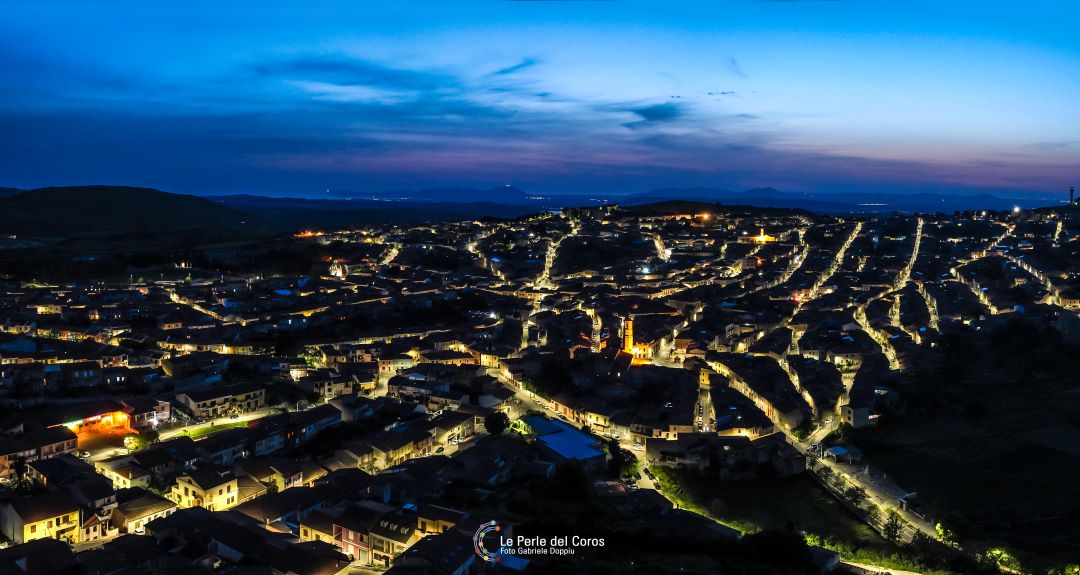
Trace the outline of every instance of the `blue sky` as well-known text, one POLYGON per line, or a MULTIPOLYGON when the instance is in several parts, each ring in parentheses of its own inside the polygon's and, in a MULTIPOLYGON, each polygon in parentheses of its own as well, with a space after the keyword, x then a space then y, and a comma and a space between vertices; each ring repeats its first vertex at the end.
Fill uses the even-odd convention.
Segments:
POLYGON ((312 195, 326 188, 358 191, 451 186, 491 187, 508 183, 536 192, 639 192, 666 186, 773 187, 795 191, 921 192, 1058 194, 1080 177, 1080 51, 1075 27, 1080 11, 1069 2, 716 1, 700 2, 589 1, 197 2, 173 3, 6 0, 0 11, 0 184, 24 187, 92 183, 144 185, 177 192, 312 195))

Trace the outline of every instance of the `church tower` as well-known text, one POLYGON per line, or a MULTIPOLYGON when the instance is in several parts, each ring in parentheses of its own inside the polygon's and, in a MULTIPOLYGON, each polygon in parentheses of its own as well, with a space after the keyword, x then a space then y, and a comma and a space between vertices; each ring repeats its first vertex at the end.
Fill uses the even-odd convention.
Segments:
POLYGON ((622 332, 623 338, 623 351, 633 354, 634 350, 633 323, 632 316, 623 320, 623 328, 622 332))

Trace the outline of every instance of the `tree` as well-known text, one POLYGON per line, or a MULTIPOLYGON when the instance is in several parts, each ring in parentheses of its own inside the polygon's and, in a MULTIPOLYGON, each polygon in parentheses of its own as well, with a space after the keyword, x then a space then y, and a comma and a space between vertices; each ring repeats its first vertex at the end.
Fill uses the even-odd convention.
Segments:
POLYGON ((639 462, 634 454, 622 448, 617 439, 612 438, 607 441, 607 449, 611 456, 609 463, 609 470, 611 474, 619 478, 631 478, 636 476, 640 468, 639 462))
POLYGON ((876 525, 880 519, 880 513, 877 507, 872 504, 866 511, 867 521, 872 525, 876 525))
POLYGON ((502 434, 510 424, 509 418, 504 412, 493 412, 485 417, 484 422, 485 429, 489 434, 498 436, 502 434))
POLYGON ((810 418, 804 418, 802 422, 791 430, 792 434, 800 441, 804 440, 810 435, 813 430, 813 426, 809 419, 810 418))
POLYGON ((124 446, 128 451, 130 453, 136 452, 145 449, 148 444, 145 439, 138 435, 131 435, 124 438, 123 442, 124 446))
POLYGON ((939 539, 949 544, 956 544, 963 540, 971 538, 975 536, 975 527, 969 519, 955 512, 949 512, 940 517, 935 527, 939 539))
POLYGON ((146 449, 152 444, 158 441, 159 437, 159 433, 155 430, 149 429, 138 434, 130 435, 124 438, 124 447, 130 452, 140 451, 146 449))
POLYGON ((863 488, 856 486, 852 486, 845 491, 845 495, 854 505, 859 506, 867 497, 867 493, 863 488))
POLYGON ((900 542, 903 526, 903 520, 896 510, 890 510, 883 528, 883 535, 889 540, 895 542, 900 542))
POLYGON ((26 496, 35 494, 43 491, 44 486, 40 483, 34 480, 29 474, 25 472, 25 466, 21 464, 23 471, 18 473, 8 484, 9 489, 14 493, 21 496, 26 496))

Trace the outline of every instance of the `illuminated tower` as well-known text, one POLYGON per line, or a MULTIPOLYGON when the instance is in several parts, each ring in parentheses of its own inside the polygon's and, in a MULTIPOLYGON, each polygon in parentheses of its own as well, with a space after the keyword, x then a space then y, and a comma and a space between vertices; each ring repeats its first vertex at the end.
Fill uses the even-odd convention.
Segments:
POLYGON ((628 353, 633 354, 634 352, 633 323, 632 317, 627 317, 623 323, 623 350, 628 353))
POLYGON ((1069 204, 1071 205, 1075 205, 1074 196, 1075 190, 1074 186, 1070 186, 1070 191, 1069 189, 1070 197, 1069 204))

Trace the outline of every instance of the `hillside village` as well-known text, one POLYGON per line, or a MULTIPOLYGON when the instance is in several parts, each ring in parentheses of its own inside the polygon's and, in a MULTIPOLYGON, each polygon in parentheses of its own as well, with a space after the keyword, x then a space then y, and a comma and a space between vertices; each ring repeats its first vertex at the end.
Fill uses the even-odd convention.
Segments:
MULTIPOLYGON (((391 223, 297 233, 290 241, 323 254, 305 274, 230 273, 227 249, 132 272, 129 282, 100 281, 55 285, 12 278, 0 281, 0 535, 0 573, 10 565, 78 566, 86 573, 222 573, 253 564, 274 573, 326 575, 375 566, 389 574, 478 572, 482 559, 473 552, 473 533, 487 520, 525 529, 540 512, 517 497, 549 484, 578 487, 622 529, 685 530, 736 542, 740 531, 684 508, 653 469, 700 473, 724 482, 809 474, 871 528, 897 544, 937 537, 942 510, 912 494, 922 487, 871 479, 857 445, 844 439, 911 411, 910 375, 936 366, 943 343, 960 334, 988 333, 1017 318, 1080 340, 1080 221, 1070 209, 845 217, 671 201, 651 206, 579 208, 512 219, 405 225, 391 223)), ((837 551, 812 546, 816 567, 826 571, 843 558, 837 551)), ((507 555, 497 572, 526 572, 530 560, 507 555)))

